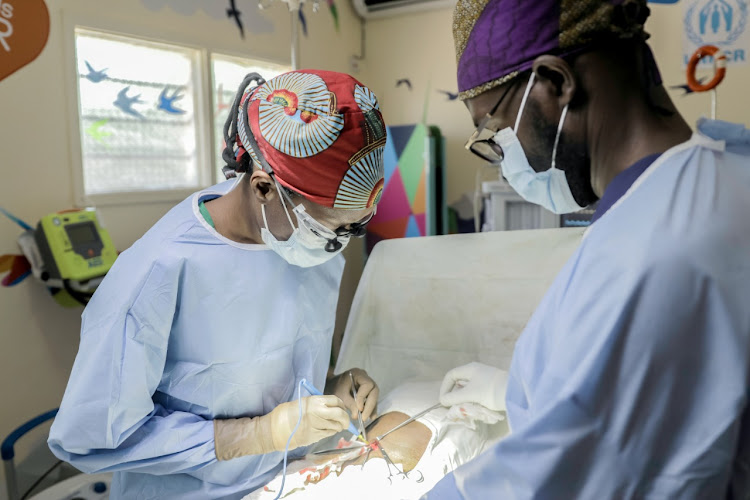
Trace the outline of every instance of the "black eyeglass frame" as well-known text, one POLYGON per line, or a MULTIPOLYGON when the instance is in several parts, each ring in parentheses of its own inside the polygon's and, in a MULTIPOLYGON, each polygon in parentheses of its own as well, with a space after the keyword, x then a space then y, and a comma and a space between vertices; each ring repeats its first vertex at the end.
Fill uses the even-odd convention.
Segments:
POLYGON ((502 161, 504 157, 504 153, 502 149, 498 144, 494 142, 493 137, 485 139, 477 139, 484 130, 489 122, 497 111, 500 105, 513 87, 513 85, 509 85, 492 108, 482 119, 473 133, 465 144, 465 148, 484 160, 493 164, 497 164, 502 161), (479 150, 477 145, 482 144, 488 146, 498 157, 489 157, 479 150))
POLYGON ((330 239, 316 231, 314 228, 308 227, 313 233, 322 238, 328 239, 325 249, 328 252, 336 252, 344 245, 338 241, 338 237, 352 237, 361 238, 365 236, 367 229, 367 224, 371 221, 375 214, 374 211, 366 220, 361 222, 350 224, 348 230, 344 225, 333 231, 336 235, 336 238, 330 239))

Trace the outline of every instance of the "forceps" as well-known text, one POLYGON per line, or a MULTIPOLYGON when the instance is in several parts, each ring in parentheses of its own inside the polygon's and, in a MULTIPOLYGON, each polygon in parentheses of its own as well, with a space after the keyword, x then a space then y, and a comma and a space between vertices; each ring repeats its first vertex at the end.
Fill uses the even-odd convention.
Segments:
MULTIPOLYGON (((360 435, 356 437, 359 439, 361 438, 366 444, 369 444, 367 437, 366 432, 363 421, 361 412, 357 405, 357 414, 359 426, 359 431, 360 435)), ((349 375, 352 386, 351 385, 352 393, 356 406, 357 402, 357 392, 355 388, 355 383, 352 374, 350 370, 349 375)))
POLYGON ((437 404, 417 414, 410 418, 393 428, 381 435, 376 437, 375 440, 379 442, 385 437, 391 433, 401 428, 428 413, 433 410, 438 408, 442 406, 441 403, 437 403, 437 404))

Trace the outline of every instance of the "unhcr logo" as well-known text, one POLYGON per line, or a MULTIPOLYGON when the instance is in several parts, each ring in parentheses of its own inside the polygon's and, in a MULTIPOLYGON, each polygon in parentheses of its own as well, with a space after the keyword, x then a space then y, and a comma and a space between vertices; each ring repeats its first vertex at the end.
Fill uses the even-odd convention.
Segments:
MULTIPOLYGON (((690 5, 685 12, 684 26, 687 39, 697 47, 705 45, 716 45, 725 53, 728 62, 746 62, 746 52, 744 48, 733 47, 743 34, 747 26, 748 16, 748 5, 746 0, 697 0, 690 5)), ((685 55, 685 65, 688 61, 690 55, 685 55)), ((712 60, 707 58, 706 63, 713 64, 712 60)))

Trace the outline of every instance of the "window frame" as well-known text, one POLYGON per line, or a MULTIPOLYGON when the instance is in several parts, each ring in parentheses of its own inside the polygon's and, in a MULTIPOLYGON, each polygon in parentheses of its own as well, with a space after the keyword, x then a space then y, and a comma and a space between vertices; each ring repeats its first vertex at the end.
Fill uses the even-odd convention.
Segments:
POLYGON ((212 56, 245 60, 249 59, 259 64, 284 67, 291 67, 290 61, 277 61, 251 54, 238 54, 236 50, 220 48, 213 49, 193 43, 185 35, 164 30, 155 31, 145 26, 126 23, 118 19, 95 18, 80 12, 63 11, 63 48, 65 84, 65 94, 67 101, 69 153, 73 187, 74 203, 76 207, 95 206, 121 206, 181 201, 197 190, 224 180, 218 176, 219 167, 214 156, 214 150, 217 139, 214 132, 214 111, 217 105, 214 98, 212 56), (198 186, 191 188, 163 190, 144 190, 95 194, 86 194, 84 183, 81 119, 78 82, 78 63, 76 49, 76 29, 84 30, 182 48, 196 51, 193 80, 196 87, 195 96, 195 112, 198 173, 198 186))
MULTIPOLYGON (((224 176, 220 174, 221 169, 224 165, 220 165, 216 163, 214 154, 217 141, 224 138, 217 138, 214 133, 214 126, 213 122, 215 117, 213 113, 216 109, 218 105, 214 91, 217 84, 214 80, 213 63, 215 57, 222 58, 231 62, 235 62, 239 64, 242 61, 250 60, 259 65, 277 66, 280 69, 285 69, 291 72, 291 64, 280 63, 259 57, 252 58, 221 50, 208 51, 207 58, 210 83, 209 92, 211 99, 211 126, 212 130, 211 147, 211 161, 213 162, 212 173, 214 177, 214 184, 225 180, 224 176)), ((236 93, 236 88, 231 88, 232 93, 236 93)), ((222 128, 224 123, 219 124, 222 128)), ((238 86, 240 82, 235 83, 238 86)))

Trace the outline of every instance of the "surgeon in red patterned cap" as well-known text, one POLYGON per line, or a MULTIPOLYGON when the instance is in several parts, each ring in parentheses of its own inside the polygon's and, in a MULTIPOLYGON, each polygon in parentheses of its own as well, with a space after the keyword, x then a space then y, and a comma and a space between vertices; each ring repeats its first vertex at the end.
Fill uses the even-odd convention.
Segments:
POLYGON ((240 192, 252 192, 260 210, 257 230, 246 236, 260 239, 291 264, 306 267, 324 262, 342 250, 351 236, 363 236, 365 225, 372 217, 383 190, 384 178, 383 153, 386 140, 386 130, 376 97, 369 89, 348 75, 332 72, 303 70, 284 74, 266 82, 257 74, 247 75, 235 99, 235 109, 225 125, 225 175, 248 174, 240 192))
POLYGON ((291 458, 305 453, 306 446, 348 428, 360 412, 364 422, 375 415, 379 389, 364 370, 353 368, 336 376, 328 372, 339 291, 345 261, 340 253, 352 236, 360 236, 374 212, 383 188, 383 152, 387 134, 377 100, 370 90, 347 74, 303 69, 265 81, 257 74, 249 75, 239 89, 226 128, 226 172, 232 179, 194 194, 171 210, 116 261, 84 312, 80 348, 48 445, 56 455, 87 472, 114 470, 111 498, 176 499, 241 498, 266 483, 280 468, 288 448, 291 458))

